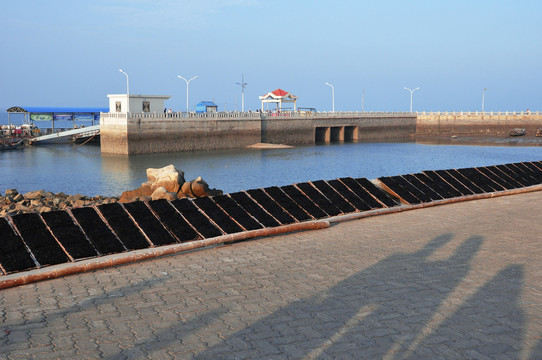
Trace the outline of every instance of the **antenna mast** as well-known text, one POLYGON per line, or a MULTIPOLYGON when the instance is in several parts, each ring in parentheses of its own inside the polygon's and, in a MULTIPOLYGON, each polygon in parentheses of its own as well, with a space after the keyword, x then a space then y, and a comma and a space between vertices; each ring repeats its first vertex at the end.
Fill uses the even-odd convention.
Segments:
POLYGON ((242 112, 244 112, 244 90, 247 84, 248 83, 244 82, 244 75, 243 73, 241 83, 237 82, 236 84, 240 85, 242 88, 242 112))

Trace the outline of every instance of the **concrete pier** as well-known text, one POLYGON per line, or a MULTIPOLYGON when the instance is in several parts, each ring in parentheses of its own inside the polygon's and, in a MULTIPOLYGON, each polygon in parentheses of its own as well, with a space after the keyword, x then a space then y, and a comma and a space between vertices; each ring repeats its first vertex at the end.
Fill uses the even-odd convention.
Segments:
POLYGON ((405 140, 416 132, 416 119, 415 114, 407 113, 327 113, 318 115, 287 117, 265 117, 261 119, 262 133, 262 142, 293 144, 309 144, 326 142, 396 140, 405 140))
POLYGON ((511 129, 518 128, 526 129, 528 136, 534 136, 537 130, 542 127, 542 113, 512 113, 472 112, 434 113, 338 112, 319 113, 311 112, 255 113, 210 113, 204 114, 182 113, 165 114, 143 113, 103 113, 100 121, 101 131, 101 148, 103 153, 130 154, 241 148, 257 143, 269 143, 293 145, 326 142, 354 141, 389 141, 404 140, 418 135, 427 136, 479 135, 494 136, 506 136, 511 129))
POLYGON ((178 114, 131 114, 127 119, 126 114, 115 114, 107 113, 101 119, 101 149, 102 153, 123 154, 155 153, 184 151, 241 148, 261 141, 261 131, 260 120, 242 116, 234 117, 183 117, 178 114))
POLYGON ((312 113, 308 114, 292 113, 269 114, 268 113, 226 113, 196 114, 176 113, 172 114, 132 113, 128 116, 124 113, 103 113, 101 119, 101 148, 103 153, 130 154, 241 148, 257 143, 272 143, 293 145, 300 144, 311 144, 317 142, 374 140, 404 140, 416 132, 416 115, 411 113, 312 113))

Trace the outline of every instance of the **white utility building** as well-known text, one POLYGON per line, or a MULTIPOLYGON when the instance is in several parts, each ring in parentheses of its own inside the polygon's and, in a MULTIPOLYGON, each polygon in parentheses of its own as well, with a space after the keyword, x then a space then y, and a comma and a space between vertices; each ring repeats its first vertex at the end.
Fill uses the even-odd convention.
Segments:
POLYGON ((135 113, 159 113, 165 110, 164 102, 171 97, 168 95, 141 95, 129 94, 131 95, 123 94, 108 94, 109 102, 109 113, 124 113, 128 112, 135 113))

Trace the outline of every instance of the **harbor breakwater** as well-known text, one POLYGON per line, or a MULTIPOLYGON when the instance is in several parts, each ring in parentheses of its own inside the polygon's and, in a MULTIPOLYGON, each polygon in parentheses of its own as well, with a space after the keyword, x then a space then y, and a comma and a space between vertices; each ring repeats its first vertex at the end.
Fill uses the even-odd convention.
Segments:
POLYGON ((542 113, 485 112, 423 113, 360 112, 302 113, 298 112, 270 113, 252 112, 254 113, 207 113, 203 114, 181 113, 168 114, 140 113, 103 113, 100 120, 101 148, 102 153, 119 154, 133 154, 242 148, 257 143, 268 143, 294 145, 332 142, 383 141, 402 141, 418 136, 463 136, 467 135, 506 136, 511 129, 524 128, 529 136, 534 136, 537 130, 542 127, 542 113))

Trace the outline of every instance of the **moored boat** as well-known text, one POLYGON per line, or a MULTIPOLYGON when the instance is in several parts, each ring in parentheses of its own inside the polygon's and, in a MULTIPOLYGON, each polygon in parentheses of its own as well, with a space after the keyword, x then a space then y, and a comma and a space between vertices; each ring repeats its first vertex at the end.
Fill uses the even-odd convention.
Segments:
POLYGON ((19 148, 22 144, 23 144, 24 140, 20 140, 18 141, 10 141, 0 142, 0 150, 11 150, 19 148))
POLYGON ((510 136, 522 136, 526 134, 526 130, 523 128, 517 128, 510 130, 509 135, 510 136))

